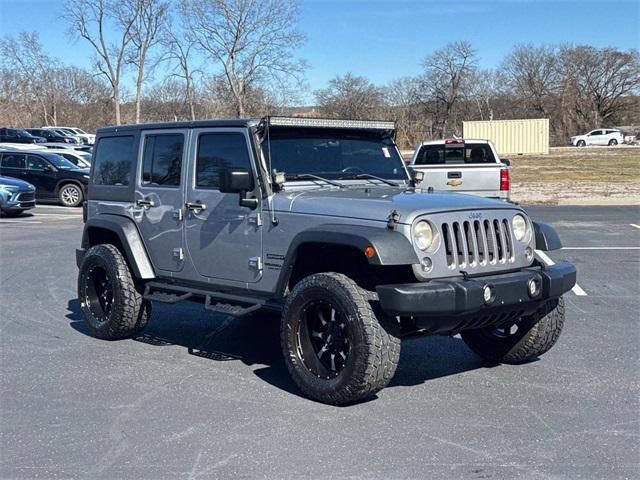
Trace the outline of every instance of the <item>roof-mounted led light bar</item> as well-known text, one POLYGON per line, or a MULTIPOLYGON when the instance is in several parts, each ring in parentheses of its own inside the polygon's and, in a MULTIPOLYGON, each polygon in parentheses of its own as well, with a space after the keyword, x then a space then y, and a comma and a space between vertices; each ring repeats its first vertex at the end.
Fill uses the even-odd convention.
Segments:
POLYGON ((387 130, 395 130, 395 122, 383 121, 346 120, 298 117, 268 117, 267 120, 270 126, 304 127, 329 128, 355 128, 364 129, 387 130))

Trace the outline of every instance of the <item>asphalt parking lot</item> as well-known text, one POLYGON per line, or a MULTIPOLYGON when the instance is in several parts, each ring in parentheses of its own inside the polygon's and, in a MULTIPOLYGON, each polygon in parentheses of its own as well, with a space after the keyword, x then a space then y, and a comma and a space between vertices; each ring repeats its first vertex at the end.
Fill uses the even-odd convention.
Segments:
POLYGON ((289 377, 280 354, 277 318, 260 314, 236 321, 212 315, 196 304, 154 305, 151 323, 140 338, 112 343, 91 338, 81 320, 75 289, 76 273, 74 250, 80 241, 82 225, 80 210, 40 205, 34 213, 15 218, 0 218, 0 478, 306 478, 561 479, 640 478, 640 208, 632 207, 535 206, 527 209, 533 217, 557 227, 566 249, 549 253, 550 261, 566 260, 577 264, 579 289, 567 294, 567 324, 557 346, 539 360, 522 366, 490 365, 473 355, 459 338, 421 337, 404 341, 398 372, 390 386, 366 403, 341 408, 323 405, 303 398, 289 377))

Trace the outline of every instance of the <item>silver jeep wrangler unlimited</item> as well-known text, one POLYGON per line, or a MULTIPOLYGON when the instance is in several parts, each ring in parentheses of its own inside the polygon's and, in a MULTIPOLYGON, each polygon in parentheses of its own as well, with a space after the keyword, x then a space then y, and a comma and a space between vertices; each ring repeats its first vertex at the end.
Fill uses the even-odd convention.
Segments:
POLYGON ((288 370, 300 389, 311 398, 334 405, 363 400, 386 386, 393 376, 400 357, 400 337, 413 334, 459 334, 475 353, 493 362, 520 363, 543 354, 555 344, 565 320, 562 295, 575 285, 576 269, 567 263, 545 266, 536 260, 534 251, 561 248, 559 238, 550 226, 533 222, 517 205, 466 195, 422 191, 414 187, 417 179, 407 170, 394 142, 394 123, 274 117, 255 120, 220 120, 107 127, 98 131, 85 214, 85 224, 81 248, 77 250, 78 293, 85 319, 95 336, 106 339, 129 338, 145 327, 150 317, 152 302, 202 301, 208 310, 239 317, 263 308, 281 311, 281 342, 288 370))

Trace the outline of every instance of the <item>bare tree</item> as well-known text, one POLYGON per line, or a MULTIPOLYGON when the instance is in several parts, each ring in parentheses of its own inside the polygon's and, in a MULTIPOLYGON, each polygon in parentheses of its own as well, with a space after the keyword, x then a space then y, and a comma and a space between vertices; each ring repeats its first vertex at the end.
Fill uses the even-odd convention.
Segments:
POLYGON ((342 76, 338 76, 330 80, 327 88, 315 91, 316 102, 322 115, 333 117, 356 119, 374 118, 380 113, 383 103, 383 92, 364 77, 356 76, 351 73, 342 76))
POLYGON ((215 62, 219 62, 223 70, 223 74, 235 103, 236 116, 245 117, 245 102, 249 91, 269 82, 286 82, 292 79, 299 79, 305 68, 304 62, 294 59, 294 51, 303 43, 304 37, 295 27, 299 9, 297 0, 183 0, 181 7, 189 32, 202 52, 215 62))
POLYGON ((549 101, 557 95, 560 87, 561 73, 559 66, 557 48, 552 46, 535 46, 531 44, 516 46, 511 53, 507 56, 502 65, 502 71, 514 95, 526 102, 527 106, 543 117, 548 118, 554 103, 549 101))
POLYGON ((609 122, 611 118, 620 113, 626 106, 626 98, 632 94, 637 95, 640 91, 640 55, 637 50, 622 51, 610 48, 599 49, 589 46, 563 47, 561 54, 566 91, 573 110, 583 128, 596 128, 609 122))
POLYGON ((423 63, 424 71, 420 78, 420 84, 417 94, 417 100, 422 104, 425 111, 432 116, 441 136, 446 135, 456 107, 465 94, 471 74, 476 70, 476 52, 468 41, 458 41, 448 44, 443 48, 436 51, 425 59, 423 63))
POLYGON ((383 89, 384 93, 385 109, 384 117, 388 119, 394 119, 396 122, 396 141, 402 147, 413 147, 420 141, 428 138, 432 138, 432 124, 431 119, 426 118, 423 114, 419 105, 416 101, 416 92, 419 86, 418 78, 413 77, 405 77, 393 81, 383 89))
POLYGON ((85 39, 93 48, 96 54, 96 66, 98 70, 108 81, 112 89, 112 94, 115 110, 115 124, 121 124, 121 113, 120 109, 121 97, 121 81, 126 59, 125 55, 132 40, 131 33, 138 14, 137 10, 125 15, 119 14, 118 0, 68 0, 65 4, 65 16, 70 26, 70 32, 75 36, 85 39), (110 25, 114 27, 116 38, 111 44, 106 36, 110 25))
POLYGON ((161 40, 161 29, 166 24, 169 7, 168 3, 162 0, 121 0, 117 12, 118 20, 121 25, 126 25, 132 16, 134 20, 130 29, 130 35, 131 41, 128 62, 136 67, 135 102, 135 122, 140 124, 141 92, 146 73, 150 70, 149 63, 149 55, 154 46, 158 45, 161 40))
POLYGON ((195 105, 196 105, 194 84, 195 82, 195 75, 201 71, 193 66, 193 55, 196 45, 196 41, 183 30, 180 25, 173 24, 169 17, 165 28, 162 42, 166 50, 165 59, 175 64, 175 67, 171 75, 181 80, 184 84, 184 95, 186 103, 188 104, 191 120, 195 120, 196 116, 195 105))

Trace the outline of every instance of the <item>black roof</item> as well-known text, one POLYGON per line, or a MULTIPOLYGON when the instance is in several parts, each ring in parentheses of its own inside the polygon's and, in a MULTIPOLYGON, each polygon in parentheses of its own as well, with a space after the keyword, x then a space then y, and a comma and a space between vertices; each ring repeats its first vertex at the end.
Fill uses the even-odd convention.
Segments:
POLYGON ((255 126, 259 123, 260 119, 212 119, 210 120, 184 121, 174 122, 149 123, 145 124, 130 124, 115 126, 109 126, 98 129, 97 134, 111 133, 127 131, 134 131, 144 129, 167 129, 190 128, 223 127, 238 128, 255 126))

